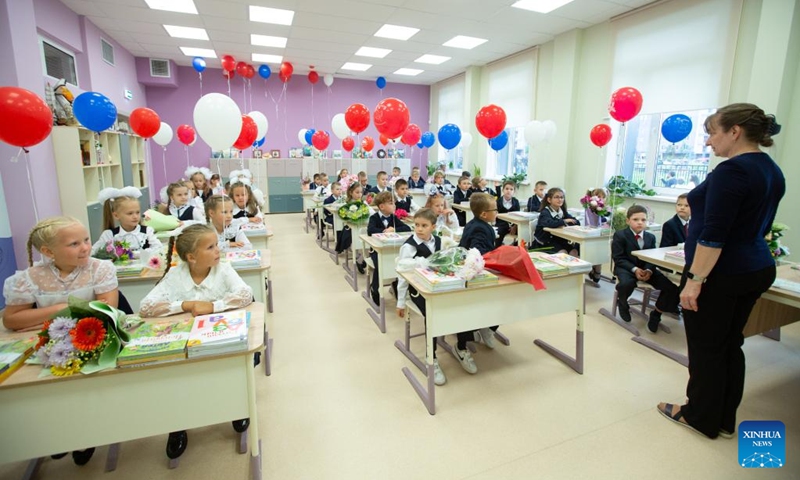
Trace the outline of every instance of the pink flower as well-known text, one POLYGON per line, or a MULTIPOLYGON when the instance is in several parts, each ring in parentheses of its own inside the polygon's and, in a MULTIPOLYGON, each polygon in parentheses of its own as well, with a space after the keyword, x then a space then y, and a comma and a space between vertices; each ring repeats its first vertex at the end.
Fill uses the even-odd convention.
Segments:
POLYGON ((396 209, 395 214, 396 217, 401 220, 408 217, 408 215, 409 215, 407 211, 403 209, 396 209))
POLYGON ((151 257, 148 262, 148 267, 152 269, 157 270, 161 269, 163 265, 160 256, 156 255, 152 257, 151 257))
POLYGON ((113 253, 114 251, 114 247, 112 243, 110 241, 106 246, 106 251, 109 253, 113 253))

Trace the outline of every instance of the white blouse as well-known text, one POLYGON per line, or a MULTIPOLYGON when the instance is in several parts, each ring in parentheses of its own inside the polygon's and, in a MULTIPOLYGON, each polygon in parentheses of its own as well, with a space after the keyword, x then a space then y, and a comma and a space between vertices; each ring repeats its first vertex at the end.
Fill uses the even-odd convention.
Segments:
POLYGON ((195 284, 192 279, 188 264, 181 263, 176 267, 170 269, 165 276, 147 295, 141 302, 139 314, 143 317, 154 317, 165 316, 182 313, 182 301, 204 301, 213 302, 214 313, 237 308, 242 308, 253 302, 253 290, 245 283, 229 263, 221 263, 211 269, 207 277, 199 284, 195 284))
MULTIPOLYGON (((233 224, 237 224, 241 225, 245 224, 250 223, 250 218, 246 217, 234 218, 232 222, 233 224)), ((232 213, 234 216, 238 214, 245 209, 239 208, 234 202, 232 213)), ((255 217, 261 219, 263 223, 263 214, 257 206, 257 211, 255 217)))
POLYGON ((146 227, 146 233, 142 233, 138 225, 132 232, 127 232, 120 225, 119 233, 115 236, 111 230, 104 230, 98 240, 93 246, 91 251, 93 255, 105 247, 111 240, 127 241, 130 245, 131 249, 135 251, 142 250, 144 243, 149 243, 149 249, 158 251, 162 248, 162 244, 156 236, 152 227, 146 227))
MULTIPOLYGON (((237 249, 249 249, 252 245, 245 233, 241 229, 241 224, 233 223, 224 228, 223 233, 217 232, 218 246, 221 252, 225 252, 237 249), (245 245, 242 247, 231 247, 229 238, 233 238, 233 242, 240 242, 245 245)), ((216 228, 212 226, 216 233, 216 228)))
POLYGON ((437 218, 436 226, 445 226, 452 230, 453 230, 459 227, 459 222, 457 216, 454 211, 446 215, 444 214, 439 215, 437 218))
POLYGON ((193 220, 185 221, 183 226, 188 226, 192 224, 199 223, 206 223, 205 217, 204 210, 202 206, 198 207, 193 200, 189 200, 186 205, 180 207, 176 207, 173 203, 169 205, 169 214, 177 218, 178 218, 183 214, 184 210, 190 206, 194 207, 192 214, 193 214, 193 220))
POLYGON ((96 295, 107 293, 117 288, 116 269, 111 261, 91 258, 86 266, 78 267, 65 277, 61 277, 60 272, 51 259, 46 259, 23 271, 18 271, 12 276, 6 279, 4 284, 3 293, 7 305, 24 305, 35 304, 41 308, 66 302, 70 295, 87 300, 96 300, 96 295))

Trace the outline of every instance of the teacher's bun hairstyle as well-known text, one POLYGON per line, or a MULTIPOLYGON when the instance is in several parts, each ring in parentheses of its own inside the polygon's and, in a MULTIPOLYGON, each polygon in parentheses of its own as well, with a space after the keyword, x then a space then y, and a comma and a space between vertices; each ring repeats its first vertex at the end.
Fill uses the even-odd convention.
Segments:
POLYGON ((706 132, 714 128, 715 124, 726 132, 736 125, 742 128, 747 139, 764 147, 770 147, 775 143, 771 137, 781 132, 781 125, 777 123, 774 115, 768 115, 756 105, 747 103, 736 103, 721 108, 707 118, 704 125, 706 132))

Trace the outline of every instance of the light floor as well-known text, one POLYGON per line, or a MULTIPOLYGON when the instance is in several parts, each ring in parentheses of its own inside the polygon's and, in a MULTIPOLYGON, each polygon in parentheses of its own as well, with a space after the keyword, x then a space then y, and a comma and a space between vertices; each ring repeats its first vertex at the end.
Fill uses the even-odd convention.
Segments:
MULTIPOLYGON (((610 303, 612 285, 587 291, 585 375, 576 373, 531 343, 534 338, 544 338, 569 351, 574 343, 574 315, 567 314, 502 327, 512 344, 492 352, 481 346, 475 357, 480 372, 471 377, 444 351, 439 355, 449 383, 437 390, 437 414, 430 417, 400 370, 411 364, 392 345, 402 335, 403 323, 391 312, 386 335, 381 334, 365 312, 366 302, 343 280, 343 270, 315 245, 313 234, 304 234, 300 214, 267 216, 276 236, 271 242, 276 309, 269 322, 275 345, 272 377, 258 376, 259 429, 263 442, 263 479, 593 479, 751 479, 757 473, 737 466, 737 440, 708 440, 663 419, 654 408, 659 401, 683 402, 687 369, 629 340, 631 335, 595 312, 610 303)), ((44 461, 39 479, 248 479, 248 457, 235 453, 235 438, 230 423, 189 431, 189 446, 177 470, 166 469, 165 435, 124 443, 117 471, 103 473, 106 447, 100 447, 88 466, 78 468, 68 458, 44 461)), ((787 441, 786 467, 778 471, 759 472, 758 478, 800 479, 800 325, 785 327, 781 343, 761 337, 747 339, 745 346, 748 366, 745 396, 738 415, 743 419, 776 419, 786 423, 787 441)), ((683 330, 676 320, 668 320, 673 335, 657 334, 655 339, 685 352, 683 330)), ((0 466, 0 479, 21 477, 24 463, 0 466)), ((645 335, 650 335, 641 320, 634 319, 645 335)), ((417 341, 417 353, 424 351, 421 339, 417 341)), ((14 441, 0 434, 0 443, 14 441)))

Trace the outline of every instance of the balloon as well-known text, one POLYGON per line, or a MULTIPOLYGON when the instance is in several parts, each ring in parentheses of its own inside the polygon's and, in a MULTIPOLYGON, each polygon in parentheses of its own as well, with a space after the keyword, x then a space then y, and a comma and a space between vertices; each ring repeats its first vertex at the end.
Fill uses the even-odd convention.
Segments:
POLYGON ((346 122, 344 113, 339 113, 334 116, 331 122, 331 126, 334 134, 340 139, 344 139, 349 136, 351 131, 346 122))
POLYGON ((301 145, 306 143, 305 140, 307 129, 300 129, 298 132, 298 139, 301 144, 301 145))
POLYGON ((209 93, 200 98, 194 108, 193 117, 195 128, 198 134, 213 151, 217 151, 230 148, 239 136, 242 124, 241 117, 241 112, 235 101, 226 95, 219 93, 209 93))
POLYGON ((321 151, 326 149, 329 145, 330 141, 330 137, 328 133, 324 131, 316 131, 312 136, 312 144, 316 149, 321 151))
POLYGON ((325 74, 323 78, 324 84, 329 87, 333 84, 334 80, 334 79, 333 75, 329 74, 325 74))
POLYGON ((450 123, 441 127, 438 133, 438 138, 439 142, 445 149, 450 150, 456 147, 459 143, 461 139, 461 132, 459 127, 454 124, 450 123))
POLYGON ((380 143, 384 146, 385 146, 388 144, 389 140, 384 134, 380 134, 379 139, 380 143))
POLYGON ((416 146, 419 148, 424 148, 424 145, 421 140, 420 142, 418 142, 416 146))
POLYGON ((319 74, 315 71, 310 71, 308 74, 308 79, 309 81, 312 85, 317 83, 319 79, 319 74))
POLYGON ((345 111, 345 121, 348 128, 357 134, 363 132, 369 124, 370 116, 369 111, 365 105, 357 103, 352 105, 345 111))
POLYGON ((617 90, 612 94, 610 103, 608 109, 611 116, 616 120, 624 123, 632 119, 641 111, 643 100, 641 93, 636 89, 632 87, 624 87, 617 90))
POLYGON ((235 59, 230 55, 224 55, 221 59, 221 63, 223 71, 227 71, 231 72, 235 69, 236 65, 235 59))
POLYGON ((471 133, 467 132, 462 132, 462 138, 460 144, 463 148, 469 147, 471 144, 473 140, 471 133))
POLYGON ((241 128, 240 133, 236 141, 232 146, 240 151, 252 145, 256 139, 258 130, 255 121, 247 115, 241 115, 241 128))
POLYGON ((186 145, 190 145, 195 141, 196 137, 196 133, 193 127, 187 124, 183 124, 177 127, 177 135, 178 139, 182 144, 186 145))
POLYGON ((410 120, 410 113, 405 103, 399 99, 393 98, 387 98, 380 101, 376 107, 373 116, 373 122, 378 132, 384 134, 388 137, 394 139, 402 136, 409 124, 410 120))
POLYGON ((159 115, 151 109, 147 108, 136 108, 131 112, 130 119, 130 125, 133 132, 144 138, 150 138, 158 132, 161 123, 159 115))
POLYGON ((73 106, 73 113, 79 122, 88 129, 96 132, 100 132, 107 129, 113 125, 116 120, 117 110, 114 104, 105 96, 96 92, 84 92, 74 99, 73 106))
POLYGON ((528 145, 532 146, 544 142, 547 137, 547 129, 542 121, 534 120, 526 124, 524 131, 524 137, 528 145))
POLYGON ((672 143, 676 143, 685 139, 690 133, 692 129, 692 122, 691 118, 683 114, 674 114, 665 119, 661 127, 662 134, 666 140, 672 143))
POLYGON ((271 74, 271 70, 269 66, 267 65, 262 65, 258 67, 258 72, 261 77, 265 79, 265 80, 269 78, 271 74))
POLYGON ((421 142, 424 147, 429 148, 435 144, 435 136, 432 132, 428 131, 427 131, 421 135, 421 142))
POLYGON ((239 61, 236 65, 235 69, 236 73, 237 73, 243 77, 245 77, 247 73, 247 65, 244 61, 239 61))
POLYGON ((230 79, 234 78, 235 76, 235 71, 233 70, 227 71, 229 70, 222 70, 222 73, 223 77, 230 79))
POLYGON ((413 146, 421 140, 421 130, 416 124, 410 123, 401 138, 403 143, 409 146, 413 146))
POLYGON ((256 138, 259 139, 265 137, 268 130, 268 121, 265 115, 258 111, 251 111, 246 115, 254 120, 258 128, 258 132, 256 138))
POLYGON ((257 140, 253 143, 253 147, 256 148, 263 146, 265 142, 265 137, 263 137, 259 140, 257 140))
POLYGON ((508 134, 506 130, 503 130, 497 137, 487 140, 491 148, 496 151, 502 150, 508 143, 508 134))
POLYGON ((244 77, 248 79, 252 79, 255 75, 255 70, 253 66, 248 64, 246 67, 244 77))
POLYGON ((365 136, 361 141, 361 145, 364 151, 371 152, 374 147, 374 142, 373 138, 369 136, 365 136))
POLYGON ((381 89, 385 88, 386 84, 387 83, 385 78, 381 76, 376 79, 376 84, 379 89, 381 89))
POLYGON ((504 111, 501 107, 491 104, 481 108, 477 114, 475 120, 479 133, 488 139, 495 138, 505 129, 506 121, 506 115, 504 111))
POLYGON ((166 124, 168 123, 161 122, 160 127, 157 133, 152 137, 154 142, 161 146, 165 146, 171 142, 173 138, 173 131, 170 125, 166 124))
POLYGON ((314 129, 307 129, 305 133, 304 139, 306 144, 312 145, 313 136, 316 132, 316 130, 314 129))
POLYGON ((354 149, 355 143, 352 137, 347 137, 342 140, 342 146, 345 151, 350 152, 354 149))
POLYGON ((199 73, 203 72, 206 68, 206 64, 205 60, 201 57, 194 57, 192 63, 194 69, 199 73))
POLYGON ((548 141, 554 138, 557 132, 557 128, 555 122, 551 120, 545 120, 543 123, 546 132, 546 136, 545 140, 548 141))
POLYGON ((293 72, 293 67, 291 63, 287 62, 282 62, 279 73, 279 78, 285 83, 289 81, 293 72))
POLYGON ((599 147, 602 147, 609 143, 612 137, 612 134, 610 126, 603 124, 599 124, 594 126, 590 132, 590 138, 593 144, 599 147))
POLYGON ((50 133, 52 129, 53 119, 52 112, 45 102, 36 94, 28 90, 17 87, 0 87, 0 140, 13 146, 27 148, 42 142, 50 133))

